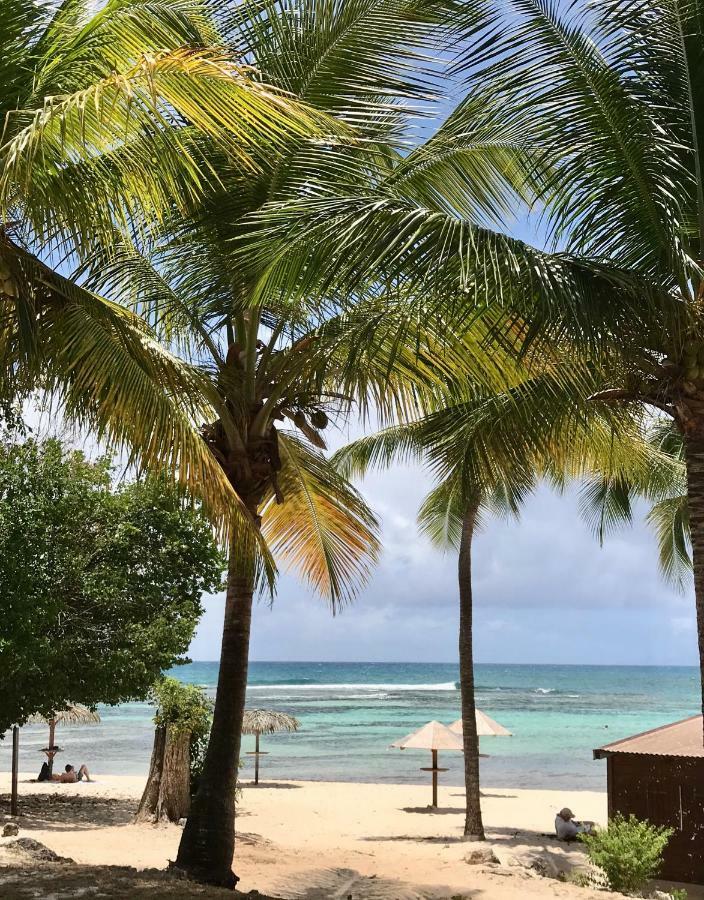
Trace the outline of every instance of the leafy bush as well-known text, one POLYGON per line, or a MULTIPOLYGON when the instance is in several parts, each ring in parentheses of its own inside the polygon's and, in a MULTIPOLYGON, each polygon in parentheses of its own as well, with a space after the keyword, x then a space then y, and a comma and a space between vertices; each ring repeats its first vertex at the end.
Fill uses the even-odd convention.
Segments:
POLYGON ((158 706, 154 719, 156 726, 168 726, 177 732, 190 732, 190 760, 191 794, 195 793, 202 768, 204 756, 208 741, 212 718, 212 702, 201 688, 183 683, 174 678, 165 677, 156 682, 151 692, 151 699, 158 706))
POLYGON ((674 831, 670 828, 654 826, 631 815, 627 819, 618 813, 609 823, 608 828, 591 835, 581 835, 581 839, 586 846, 590 861, 604 872, 610 889, 628 894, 640 891, 648 881, 657 875, 662 862, 662 854, 674 831))

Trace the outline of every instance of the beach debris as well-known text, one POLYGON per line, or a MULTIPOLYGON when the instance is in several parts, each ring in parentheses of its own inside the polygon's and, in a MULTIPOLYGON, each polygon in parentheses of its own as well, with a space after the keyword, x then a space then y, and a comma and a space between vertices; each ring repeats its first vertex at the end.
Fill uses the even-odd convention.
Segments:
POLYGON ((19 833, 19 825, 15 822, 9 822, 4 825, 2 833, 2 837, 6 837, 15 836, 19 833))
POLYGON ((73 859, 60 856, 40 842, 28 837, 22 837, 4 846, 3 850, 12 852, 21 853, 30 857, 36 861, 51 862, 74 863, 73 859))
POLYGON ((483 847, 469 852, 464 858, 465 863, 469 865, 499 865, 500 861, 491 847, 483 847))

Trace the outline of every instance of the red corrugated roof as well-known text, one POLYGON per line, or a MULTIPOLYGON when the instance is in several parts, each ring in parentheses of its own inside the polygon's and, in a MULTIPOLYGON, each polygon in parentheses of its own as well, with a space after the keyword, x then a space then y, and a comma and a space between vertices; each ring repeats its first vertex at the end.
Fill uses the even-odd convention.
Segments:
POLYGON ((702 716, 698 715, 677 722, 668 724, 609 744, 594 750, 594 758, 601 758, 617 753, 621 753, 698 758, 704 757, 704 744, 702 716))

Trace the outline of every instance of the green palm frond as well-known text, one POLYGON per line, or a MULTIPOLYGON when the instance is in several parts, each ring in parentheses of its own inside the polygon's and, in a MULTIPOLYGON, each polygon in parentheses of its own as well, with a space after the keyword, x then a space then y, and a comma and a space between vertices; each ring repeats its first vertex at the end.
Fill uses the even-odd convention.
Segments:
POLYGON ((614 478, 603 477, 590 480, 580 489, 580 513, 602 545, 604 538, 623 524, 631 524, 633 515, 632 502, 632 487, 622 478, 614 478))
POLYGON ((408 116, 399 116, 397 101, 421 103, 437 92, 439 87, 438 66, 430 55, 447 35, 448 15, 454 5, 446 0, 257 0, 247 0, 236 5, 215 0, 220 27, 237 54, 257 67, 269 82, 296 95, 317 108, 334 114, 368 134, 390 133, 398 123, 402 130, 408 116))
POLYGON ((692 569, 689 512, 687 494, 664 499, 653 505, 648 515, 648 521, 654 528, 659 548, 659 558, 661 568, 666 577, 682 589, 690 583, 692 569))
POLYGON ((681 305, 657 286, 643 283, 636 273, 604 266, 600 262, 561 254, 542 253, 523 242, 458 219, 444 211, 431 210, 404 199, 377 195, 303 200, 269 206, 249 218, 258 230, 243 252, 251 269, 261 272, 257 289, 260 297, 291 290, 314 299, 334 291, 355 295, 382 281, 423 297, 426 307, 454 322, 469 319, 485 306, 504 309, 506 323, 515 316, 523 319, 523 346, 563 338, 598 350, 614 335, 619 335, 622 345, 634 344, 634 335, 655 334, 655 323, 662 327, 682 319, 681 305))
MULTIPOLYGON (((440 484, 428 493, 419 510, 417 519, 420 532, 435 546, 444 550, 452 549, 459 550, 463 523, 469 500, 462 488, 461 484, 456 480, 449 480, 440 484)), ((476 527, 480 526, 480 511, 475 521, 476 527)))
POLYGON ((278 440, 282 463, 277 483, 283 500, 279 505, 273 495, 263 510, 262 531, 275 556, 284 566, 294 569, 311 588, 328 599, 334 610, 351 598, 367 579, 379 553, 378 523, 360 495, 334 468, 319 451, 289 433, 279 433, 278 440))
POLYGON ((79 161, 82 165, 77 174, 104 185, 98 196, 125 227, 132 216, 147 219, 160 216, 170 201, 179 204, 184 211, 204 188, 203 159, 195 155, 190 140, 181 140, 177 120, 188 121, 199 133, 216 140, 246 169, 256 170, 264 145, 274 149, 293 135, 300 136, 315 130, 315 115, 271 89, 252 81, 244 70, 211 50, 176 49, 141 58, 130 70, 110 74, 82 90, 64 97, 46 97, 38 110, 23 109, 8 115, 5 138, 0 149, 0 207, 21 205, 36 234, 53 233, 58 225, 69 232, 81 234, 91 208, 90 197, 81 198, 77 190, 47 196, 47 190, 55 183, 50 176, 79 161), (126 146, 125 152, 114 153, 115 146, 126 146))
MULTIPOLYGON (((232 522, 246 528, 249 516, 200 437, 197 426, 214 415, 208 398, 213 393, 203 372, 171 355, 155 340, 149 328, 134 313, 76 285, 18 247, 5 244, 4 255, 12 261, 12 279, 19 296, 1 298, 0 345, 5 367, 24 383, 37 384, 54 399, 66 416, 110 447, 126 453, 133 464, 149 470, 166 470, 201 500, 225 536, 232 522)), ((272 571, 270 556, 264 552, 267 568, 272 571)))
POLYGON ((636 3, 559 4, 551 0, 514 0, 507 4, 471 4, 473 15, 466 28, 464 51, 458 67, 468 78, 468 90, 484 91, 500 104, 514 125, 520 119, 526 139, 546 150, 552 170, 541 196, 557 239, 575 252, 605 258, 655 274, 666 264, 680 288, 687 265, 687 247, 680 243, 694 188, 693 168, 684 149, 691 141, 686 111, 688 91, 674 38, 674 23, 680 4, 664 4, 657 9, 636 3), (661 57, 655 71, 669 79, 667 97, 662 97, 663 83, 649 63, 655 57, 661 57))

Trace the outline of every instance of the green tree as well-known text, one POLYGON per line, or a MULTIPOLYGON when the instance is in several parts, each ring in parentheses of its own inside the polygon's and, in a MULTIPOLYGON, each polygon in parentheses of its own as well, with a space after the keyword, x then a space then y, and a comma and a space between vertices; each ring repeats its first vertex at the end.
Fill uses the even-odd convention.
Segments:
POLYGON ((134 821, 156 822, 165 819, 175 822, 188 815, 191 797, 202 766, 202 757, 212 722, 212 704, 202 689, 195 685, 185 684, 172 677, 162 677, 151 689, 150 698, 157 706, 154 722, 156 727, 152 754, 147 782, 134 821))
POLYGON ((21 724, 34 712, 47 714, 72 701, 91 706, 145 698, 157 675, 183 660, 201 613, 201 595, 220 586, 224 565, 207 519, 162 478, 111 486, 111 460, 88 461, 81 452, 65 450, 57 440, 0 445, 0 595, 3 613, 0 629, 0 659, 5 687, 0 705, 0 732, 15 723, 21 724))

